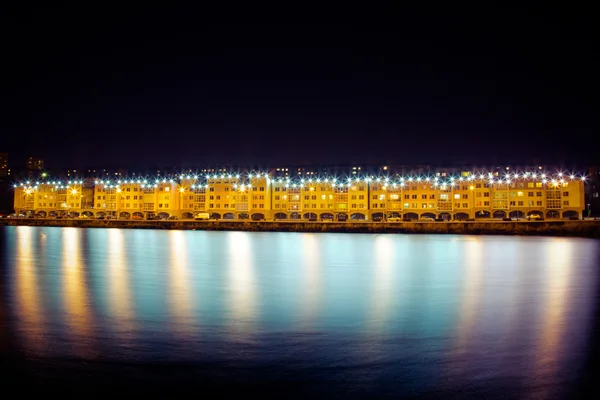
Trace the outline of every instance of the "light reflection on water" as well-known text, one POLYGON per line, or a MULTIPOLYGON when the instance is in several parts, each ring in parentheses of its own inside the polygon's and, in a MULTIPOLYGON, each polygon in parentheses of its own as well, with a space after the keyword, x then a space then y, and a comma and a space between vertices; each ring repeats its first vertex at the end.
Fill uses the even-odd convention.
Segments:
POLYGON ((5 297, 0 303, 13 328, 14 346, 31 357, 95 361, 127 359, 137 363, 185 361, 194 363, 221 362, 240 367, 271 366, 282 381, 299 374, 326 387, 342 387, 355 393, 446 395, 462 389, 490 397, 508 390, 528 398, 551 398, 574 379, 583 362, 598 293, 596 288, 597 242, 591 240, 546 238, 374 235, 166 231, 100 229, 5 227, 0 230, 4 250, 1 273, 6 277, 5 297))

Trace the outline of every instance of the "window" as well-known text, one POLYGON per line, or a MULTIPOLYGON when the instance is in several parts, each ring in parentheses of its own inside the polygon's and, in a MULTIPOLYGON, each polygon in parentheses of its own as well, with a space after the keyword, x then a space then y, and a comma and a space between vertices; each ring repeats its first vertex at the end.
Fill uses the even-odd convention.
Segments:
POLYGON ((524 204, 524 202, 522 201, 518 201, 518 206, 522 207, 524 204))
POLYGON ((542 206, 542 201, 537 201, 536 204, 538 206, 542 206))
POLYGON ((490 202, 488 201, 484 201, 484 206, 489 206, 490 202))
POLYGON ((542 197, 542 192, 538 191, 537 193, 536 191, 536 196, 538 197, 542 197))
POLYGON ((516 201, 510 201, 510 206, 516 206, 516 201))
POLYGON ((462 199, 468 199, 468 194, 463 194, 462 197, 462 199))
POLYGON ((563 203, 564 206, 569 206, 569 200, 564 200, 563 203))
POLYGON ((460 199, 461 197, 461 195, 459 194, 454 194, 454 199, 460 199))
POLYGON ((265 191, 265 187, 262 187, 262 185, 259 189, 259 191, 265 191))
POLYGON ((275 192, 279 192, 280 191, 280 187, 276 187, 275 190, 275 192))
POLYGON ((534 192, 528 192, 528 196, 531 197, 533 197, 534 196, 534 192))
POLYGON ((422 199, 427 199, 427 194, 422 194, 422 198, 421 196, 422 199))
MULTIPOLYGON (((364 200, 364 195, 360 194, 362 195, 359 195, 359 200, 364 200)), ((397 198, 399 197, 396 195, 395 195, 397 200, 397 198)), ((394 196, 393 194, 392 196, 394 196)))
POLYGON ((484 197, 490 197, 490 193, 489 192, 485 192, 483 193, 484 197))
POLYGON ((429 198, 431 199, 435 199, 435 195, 433 194, 431 194, 429 198))
POLYGON ((519 197, 523 197, 524 193, 522 191, 518 191, 520 192, 517 192, 517 196, 519 197))
POLYGON ((415 194, 413 194, 412 197, 412 199, 417 199, 417 195, 415 194))
POLYGON ((569 196, 569 192, 565 191, 564 193, 563 191, 563 197, 568 197, 569 196))
POLYGON ((468 208, 468 203, 463 203, 462 206, 464 208, 468 208))
MULTIPOLYGON (((404 194, 404 199, 410 199, 410 195, 406 194, 405 196, 404 194)), ((373 197, 376 198, 376 196, 373 197)))
POLYGON ((275 200, 280 200, 280 196, 276 195, 275 198, 275 200))
POLYGON ((422 208, 427 208, 427 203, 422 203, 422 208))
POLYGON ((476 186, 476 188, 481 188, 481 183, 477 183, 476 186))

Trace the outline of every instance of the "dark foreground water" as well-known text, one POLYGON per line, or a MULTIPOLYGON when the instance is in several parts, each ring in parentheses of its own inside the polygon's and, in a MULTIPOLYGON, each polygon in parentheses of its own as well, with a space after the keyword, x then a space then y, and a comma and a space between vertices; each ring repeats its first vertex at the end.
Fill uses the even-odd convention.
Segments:
POLYGON ((0 232, 0 355, 3 361, 0 379, 3 389, 18 387, 19 393, 64 391, 76 396, 140 394, 193 397, 214 396, 323 397, 508 398, 529 399, 595 397, 599 391, 593 387, 597 364, 599 254, 597 241, 583 239, 418 235, 318 234, 176 231, 17 227, 1 227, 0 232))

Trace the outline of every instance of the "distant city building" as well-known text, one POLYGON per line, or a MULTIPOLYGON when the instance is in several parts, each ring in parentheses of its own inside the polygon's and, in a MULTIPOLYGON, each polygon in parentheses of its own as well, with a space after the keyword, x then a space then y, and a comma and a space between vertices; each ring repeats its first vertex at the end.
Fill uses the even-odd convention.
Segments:
POLYGON ((84 177, 71 177, 28 180, 14 184, 14 207, 18 212, 53 214, 68 213, 85 214, 91 217, 109 215, 118 218, 139 218, 162 217, 191 218, 200 213, 209 213, 213 219, 298 220, 384 220, 388 218, 460 220, 475 219, 532 218, 581 218, 586 208, 585 190, 590 176, 562 170, 552 171, 538 166, 530 168, 429 168, 421 165, 411 171, 409 167, 351 165, 340 167, 304 167, 282 166, 265 170, 249 169, 245 171, 225 167, 203 168, 201 172, 158 170, 150 176, 123 176, 117 171, 98 170, 97 178, 92 182, 84 177))
POLYGON ((39 158, 33 157, 29 157, 27 161, 27 169, 30 171, 42 171, 44 168, 44 160, 39 158))
POLYGON ((8 153, 0 153, 0 177, 6 177, 10 174, 10 170, 8 164, 8 153))

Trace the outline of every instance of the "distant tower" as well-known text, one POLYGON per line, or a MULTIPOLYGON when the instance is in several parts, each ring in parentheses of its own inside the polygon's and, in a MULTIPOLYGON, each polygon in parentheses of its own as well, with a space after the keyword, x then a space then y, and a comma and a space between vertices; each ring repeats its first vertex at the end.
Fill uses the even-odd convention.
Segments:
POLYGON ((29 157, 27 163, 27 169, 31 171, 40 171, 44 169, 44 160, 40 158, 33 157, 29 157))
POLYGON ((8 153, 0 153, 0 177, 5 177, 9 175, 10 171, 8 167, 8 153))

